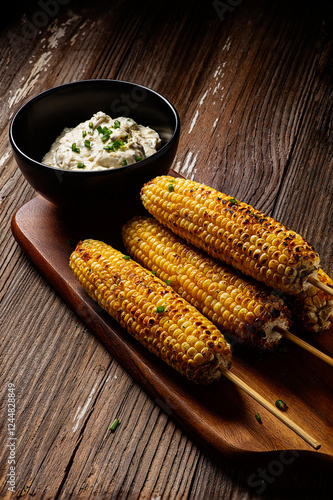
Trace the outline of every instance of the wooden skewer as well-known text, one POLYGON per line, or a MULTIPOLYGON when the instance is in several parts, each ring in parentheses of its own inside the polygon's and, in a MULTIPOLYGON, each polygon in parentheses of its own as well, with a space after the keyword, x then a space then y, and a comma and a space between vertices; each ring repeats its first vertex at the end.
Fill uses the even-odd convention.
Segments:
POLYGON ((331 366, 333 366, 333 358, 323 353, 319 350, 309 344, 298 337, 294 335, 285 329, 278 326, 275 326, 273 329, 284 336, 286 338, 301 347, 322 360, 331 366))
POLYGON ((220 370, 223 375, 243 390, 250 396, 255 400, 262 406, 276 417, 298 435, 306 442, 316 450, 317 450, 322 446, 318 442, 298 425, 290 419, 281 411, 277 409, 274 405, 270 403, 258 393, 239 378, 231 372, 221 367, 220 370))
POLYGON ((307 279, 308 282, 317 288, 321 290, 329 295, 333 296, 333 288, 332 288, 327 285, 323 283, 319 280, 313 277, 314 276, 309 276, 307 279))

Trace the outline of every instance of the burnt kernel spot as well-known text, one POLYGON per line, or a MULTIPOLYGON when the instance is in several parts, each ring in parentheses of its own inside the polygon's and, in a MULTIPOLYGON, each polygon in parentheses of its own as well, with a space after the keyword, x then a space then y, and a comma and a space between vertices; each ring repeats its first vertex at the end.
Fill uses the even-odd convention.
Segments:
POLYGON ((271 314, 272 318, 276 318, 280 316, 280 312, 277 308, 273 308, 271 311, 271 314))
POLYGON ((83 255, 82 254, 82 258, 85 262, 86 261, 90 260, 91 257, 89 253, 85 251, 83 255))

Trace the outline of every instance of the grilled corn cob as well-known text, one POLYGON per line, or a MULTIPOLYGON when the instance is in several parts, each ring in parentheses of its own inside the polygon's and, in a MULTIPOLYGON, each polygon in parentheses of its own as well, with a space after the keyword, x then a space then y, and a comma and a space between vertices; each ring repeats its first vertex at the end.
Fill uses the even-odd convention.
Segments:
MULTIPOLYGON (((300 329, 304 329, 311 333, 323 333, 329 329, 332 325, 331 319, 333 316, 333 297, 322 291, 311 284, 307 289, 301 292, 295 296, 291 297, 292 310, 295 316, 298 320, 298 325, 300 329)), ((333 280, 321 269, 319 269, 317 279, 333 289, 333 280)))
POLYGON ((265 287, 250 278, 244 277, 226 265, 222 265, 192 246, 187 244, 160 223, 155 218, 136 216, 123 226, 122 233, 123 241, 127 252, 139 263, 153 272, 160 278, 170 284, 174 290, 199 310, 224 332, 240 343, 261 348, 274 348, 279 342, 282 336, 273 329, 277 326, 288 329, 290 325, 290 313, 283 301, 265 287))
POLYGON ((157 219, 175 233, 213 257, 223 261, 245 274, 249 275, 271 287, 292 294, 301 292, 305 285, 307 275, 314 274, 319 266, 319 256, 309 244, 299 235, 257 210, 246 204, 199 183, 185 179, 166 176, 160 176, 145 184, 141 191, 141 199, 145 208, 157 219))
POLYGON ((206 318, 162 281, 120 252, 102 242, 94 240, 86 240, 79 243, 70 258, 70 267, 87 293, 131 334, 152 352, 189 379, 205 385, 222 376, 218 367, 231 368, 231 350, 220 331, 206 318))

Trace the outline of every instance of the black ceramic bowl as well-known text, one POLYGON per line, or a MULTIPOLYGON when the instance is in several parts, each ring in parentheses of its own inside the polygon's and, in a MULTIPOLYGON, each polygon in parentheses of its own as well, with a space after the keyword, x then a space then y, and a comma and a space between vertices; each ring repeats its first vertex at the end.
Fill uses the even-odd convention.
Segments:
POLYGON ((62 208, 89 209, 102 205, 124 205, 139 197, 140 190, 143 184, 158 175, 163 175, 169 171, 177 150, 180 130, 179 118, 176 110, 168 100, 151 89, 129 82, 113 80, 82 80, 52 88, 32 98, 19 109, 12 120, 10 127, 10 139, 17 163, 24 176, 33 188, 42 196, 54 204, 62 208), (162 145, 155 154, 135 164, 110 170, 96 171, 69 171, 55 168, 42 164, 41 160, 61 131, 66 127, 73 127, 90 118, 96 111, 102 111, 114 118, 121 116, 131 117, 137 122, 155 129, 161 137, 162 145))

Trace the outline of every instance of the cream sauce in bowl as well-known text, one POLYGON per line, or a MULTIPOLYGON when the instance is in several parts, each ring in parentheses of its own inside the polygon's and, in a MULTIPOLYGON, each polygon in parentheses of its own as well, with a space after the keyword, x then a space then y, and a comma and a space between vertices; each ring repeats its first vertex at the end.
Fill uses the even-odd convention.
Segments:
POLYGON ((103 112, 99 111, 90 119, 72 128, 65 128, 52 145, 48 153, 43 157, 42 162, 46 165, 66 170, 79 171, 93 171, 113 169, 133 164, 150 156, 156 152, 161 144, 161 140, 157 132, 147 126, 137 124, 133 119, 125 117, 112 118, 103 112))

